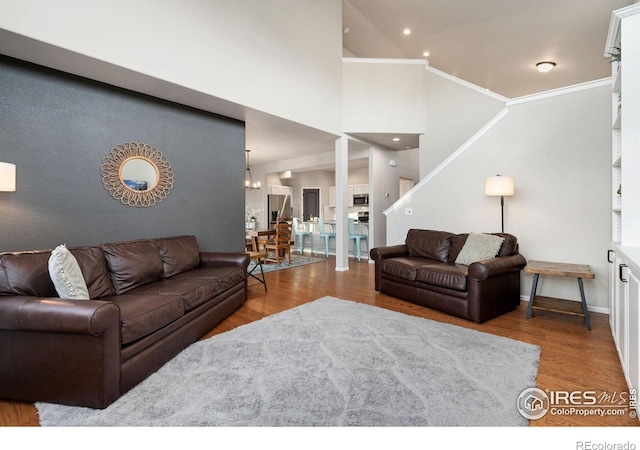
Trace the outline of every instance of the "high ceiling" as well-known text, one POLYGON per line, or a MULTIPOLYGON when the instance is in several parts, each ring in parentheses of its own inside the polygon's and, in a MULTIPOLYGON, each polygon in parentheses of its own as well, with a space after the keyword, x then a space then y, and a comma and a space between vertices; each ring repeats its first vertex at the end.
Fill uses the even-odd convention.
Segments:
MULTIPOLYGON (((344 55, 365 58, 392 58, 427 59, 430 66, 508 98, 512 98, 609 77, 610 65, 603 54, 612 11, 640 1, 634 0, 343 0, 343 28, 349 30, 343 34, 344 55), (545 60, 552 60, 558 65, 547 74, 535 71, 535 63, 545 60), (402 32, 407 28, 412 31, 408 36, 402 32), (423 51, 429 51, 429 56, 423 57, 423 51)), ((251 161, 254 165, 309 155, 333 150, 334 135, 255 111, 242 117, 247 122, 246 147, 252 150, 251 161)), ((151 80, 131 77, 113 66, 106 70, 95 61, 79 59, 62 48, 55 48, 0 30, 0 53, 45 65, 54 60, 54 69, 70 60, 76 64, 66 64, 78 70, 78 74, 135 90, 138 83, 149 87, 151 80)), ((232 117, 241 116, 240 105, 225 105, 218 113, 232 117)), ((369 134, 360 136, 367 141, 390 144, 390 135, 369 134)), ((163 92, 173 92, 160 83, 156 88, 163 92)), ((350 147, 358 147, 358 143, 350 143, 350 147)), ((416 136, 404 136, 415 141, 416 136)))
MULTIPOLYGON (((343 0, 343 27, 349 30, 342 35, 345 55, 366 58, 391 58, 428 59, 429 66, 508 98, 513 98, 609 77, 611 68, 605 56, 605 44, 612 11, 640 1, 622 0, 343 0), (541 61, 553 61, 558 65, 548 73, 537 72, 535 64, 541 61), (407 27, 412 34, 402 34, 407 27), (426 50, 430 56, 422 56, 426 50)), ((318 152, 333 145, 326 139, 312 139, 313 131, 292 127, 298 131, 279 130, 277 125, 256 129, 247 122, 247 146, 257 148, 251 160, 261 163, 318 152)), ((362 137, 369 141, 390 145, 390 136, 370 134, 362 137)))
POLYGON ((612 11, 635 3, 629 0, 404 0, 343 0, 343 27, 350 29, 343 36, 343 47, 357 57, 376 58, 425 58, 422 52, 429 51, 427 58, 430 66, 506 97, 512 98, 599 79, 610 76, 610 65, 604 56, 606 39, 612 11), (539 73, 534 65, 541 61, 553 61, 558 65, 548 73, 539 73), (403 34, 404 29, 411 29, 411 35, 403 34))

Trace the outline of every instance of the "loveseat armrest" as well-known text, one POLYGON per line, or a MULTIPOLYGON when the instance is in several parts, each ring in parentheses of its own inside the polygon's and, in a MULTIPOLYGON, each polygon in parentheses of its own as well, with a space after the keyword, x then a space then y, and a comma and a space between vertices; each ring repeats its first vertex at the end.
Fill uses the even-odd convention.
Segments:
POLYGON ((400 244, 400 245, 381 247, 372 248, 370 252, 371 259, 375 262, 381 262, 383 259, 390 258, 406 256, 410 253, 408 251, 408 247, 404 244, 400 244))
POLYGON ((56 298, 42 298, 23 296, 0 297, 0 398, 34 402, 38 401, 96 408, 104 408, 116 400, 120 394, 120 308, 114 303, 97 300, 67 300, 56 298))
POLYGON ((120 311, 118 306, 111 302, 96 300, 68 300, 57 298, 45 298, 25 296, 11 296, 0 299, 0 329, 7 330, 83 334, 96 336, 104 333, 107 329, 112 328, 119 332, 120 322, 120 311))
POLYGON ((250 262, 250 258, 248 254, 239 252, 200 252, 200 267, 205 268, 222 267, 235 266, 242 267, 246 270, 250 262))
POLYGON ((370 256, 375 264, 374 274, 375 272, 374 287, 376 291, 380 291, 380 282, 382 267, 384 259, 398 257, 409 256, 409 250, 408 246, 404 244, 398 245, 372 248, 370 251, 370 256))
POLYGON ((526 265, 526 260, 524 256, 520 254, 513 255, 498 257, 473 263, 468 268, 468 276, 473 280, 478 281, 482 281, 495 276, 511 272, 521 271, 526 265))

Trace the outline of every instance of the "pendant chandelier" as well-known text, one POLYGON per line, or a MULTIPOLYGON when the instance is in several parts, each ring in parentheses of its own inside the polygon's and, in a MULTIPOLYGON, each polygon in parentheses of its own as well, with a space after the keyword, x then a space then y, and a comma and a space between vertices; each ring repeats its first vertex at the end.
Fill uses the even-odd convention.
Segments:
POLYGON ((251 150, 246 149, 246 161, 245 184, 245 188, 248 190, 253 190, 260 189, 261 186, 259 181, 254 182, 252 178, 249 161, 249 154, 251 150))

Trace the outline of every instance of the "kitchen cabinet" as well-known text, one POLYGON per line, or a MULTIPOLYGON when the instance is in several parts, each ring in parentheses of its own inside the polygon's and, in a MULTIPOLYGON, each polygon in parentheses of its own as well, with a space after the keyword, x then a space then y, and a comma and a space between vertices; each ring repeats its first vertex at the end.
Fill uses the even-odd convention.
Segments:
MULTIPOLYGON (((351 185, 347 186, 347 207, 354 207, 353 199, 354 195, 369 194, 369 184, 360 184, 358 185, 351 185)), ((332 185, 329 189, 329 207, 336 207, 336 187, 332 185)))
POLYGON ((287 195, 292 196, 293 190, 293 188, 288 186, 282 186, 274 185, 272 186, 268 186, 267 190, 267 194, 274 195, 287 195))
POLYGON ((367 184, 358 184, 352 186, 353 188, 353 195, 358 195, 369 194, 369 185, 367 184))
POLYGON ((640 321, 640 266, 634 262, 640 260, 640 248, 636 247, 627 249, 611 245, 608 253, 610 285, 610 312, 609 319, 614 341, 621 363, 624 375, 630 390, 640 388, 640 342, 638 329, 640 321))

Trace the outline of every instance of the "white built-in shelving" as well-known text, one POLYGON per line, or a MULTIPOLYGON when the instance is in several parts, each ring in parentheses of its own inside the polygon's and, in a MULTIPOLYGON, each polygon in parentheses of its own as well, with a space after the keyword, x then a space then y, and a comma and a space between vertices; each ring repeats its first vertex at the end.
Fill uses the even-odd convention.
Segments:
POLYGON ((606 54, 613 52, 616 47, 621 48, 621 60, 612 62, 612 214, 612 239, 608 255, 610 265, 609 274, 609 322, 624 374, 630 391, 640 387, 640 226, 640 3, 613 11, 606 46, 606 54))

